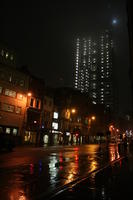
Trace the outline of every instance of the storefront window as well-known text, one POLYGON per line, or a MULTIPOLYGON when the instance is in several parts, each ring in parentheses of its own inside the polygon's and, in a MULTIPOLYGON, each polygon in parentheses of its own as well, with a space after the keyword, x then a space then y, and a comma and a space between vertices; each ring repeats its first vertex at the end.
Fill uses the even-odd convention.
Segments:
POLYGON ((44 139, 44 144, 48 144, 49 137, 47 136, 49 135, 44 135, 43 141, 44 139))
POLYGON ((15 135, 16 136, 18 131, 15 127, 13 130, 13 135, 15 135))
POLYGON ((6 128, 6 134, 10 134, 11 130, 10 128, 6 128))

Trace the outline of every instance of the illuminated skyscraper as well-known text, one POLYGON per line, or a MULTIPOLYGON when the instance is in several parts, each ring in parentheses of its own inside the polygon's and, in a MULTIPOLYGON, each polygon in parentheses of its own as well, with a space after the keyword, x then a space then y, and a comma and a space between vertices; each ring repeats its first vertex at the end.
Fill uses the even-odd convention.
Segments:
POLYGON ((110 108, 112 110, 114 106, 114 101, 113 80, 113 70, 112 66, 113 52, 113 44, 110 32, 107 30, 105 31, 94 38, 93 37, 83 38, 77 38, 76 42, 75 57, 75 67, 74 88, 79 90, 82 92, 88 93, 91 99, 93 104, 105 104, 106 108, 110 108))

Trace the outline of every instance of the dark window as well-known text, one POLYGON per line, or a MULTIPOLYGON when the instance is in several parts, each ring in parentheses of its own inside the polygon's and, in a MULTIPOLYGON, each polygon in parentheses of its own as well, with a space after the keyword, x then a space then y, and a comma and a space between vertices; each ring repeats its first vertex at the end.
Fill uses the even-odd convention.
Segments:
POLYGON ((32 98, 31 97, 30 106, 33 107, 34 99, 32 98))
POLYGON ((39 100, 37 98, 36 103, 36 108, 39 108, 39 100))
POLYGON ((20 80, 19 84, 22 88, 24 85, 24 80, 20 80))
POLYGON ((47 105, 47 101, 48 100, 44 99, 44 104, 47 105))

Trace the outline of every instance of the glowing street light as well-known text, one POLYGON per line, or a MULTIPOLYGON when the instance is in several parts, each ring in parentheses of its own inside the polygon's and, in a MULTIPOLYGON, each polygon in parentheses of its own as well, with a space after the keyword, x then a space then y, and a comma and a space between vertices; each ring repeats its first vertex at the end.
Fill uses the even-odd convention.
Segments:
POLYGON ((71 111, 73 114, 76 113, 76 109, 72 109, 71 111))
POLYGON ((117 24, 117 19, 115 17, 112 21, 112 24, 115 25, 117 24))
POLYGON ((97 117, 93 116, 90 118, 94 121, 96 118, 97 117))
POLYGON ((90 129, 91 127, 92 121, 95 121, 96 119, 96 115, 95 117, 94 115, 90 117, 88 121, 89 127, 90 129))
POLYGON ((33 96, 32 95, 32 93, 30 92, 26 95, 29 97, 33 96))
POLYGON ((114 129, 114 126, 112 125, 109 126, 109 130, 111 133, 114 129))

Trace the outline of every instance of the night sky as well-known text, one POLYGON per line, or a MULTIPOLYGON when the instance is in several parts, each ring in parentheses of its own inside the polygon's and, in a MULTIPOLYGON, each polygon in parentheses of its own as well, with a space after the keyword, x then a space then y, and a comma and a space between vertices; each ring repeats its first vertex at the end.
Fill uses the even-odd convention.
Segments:
POLYGON ((31 72, 37 76, 46 80, 47 85, 56 86, 72 86, 73 82, 72 78, 74 42, 75 37, 84 34, 89 36, 93 32, 98 32, 101 30, 108 28, 112 30, 114 43, 115 43, 115 60, 116 74, 119 96, 119 101, 121 112, 130 110, 131 106, 129 73, 129 54, 126 10, 125 5, 125 0, 88 0, 85 4, 82 0, 81 3, 68 1, 57 3, 53 3, 49 1, 35 1, 28 3, 30 1, 20 1, 13 3, 13 1, 4 1, 0 8, 1 25, 0 38, 1 42, 16 50, 18 60, 18 65, 28 65, 31 72))

